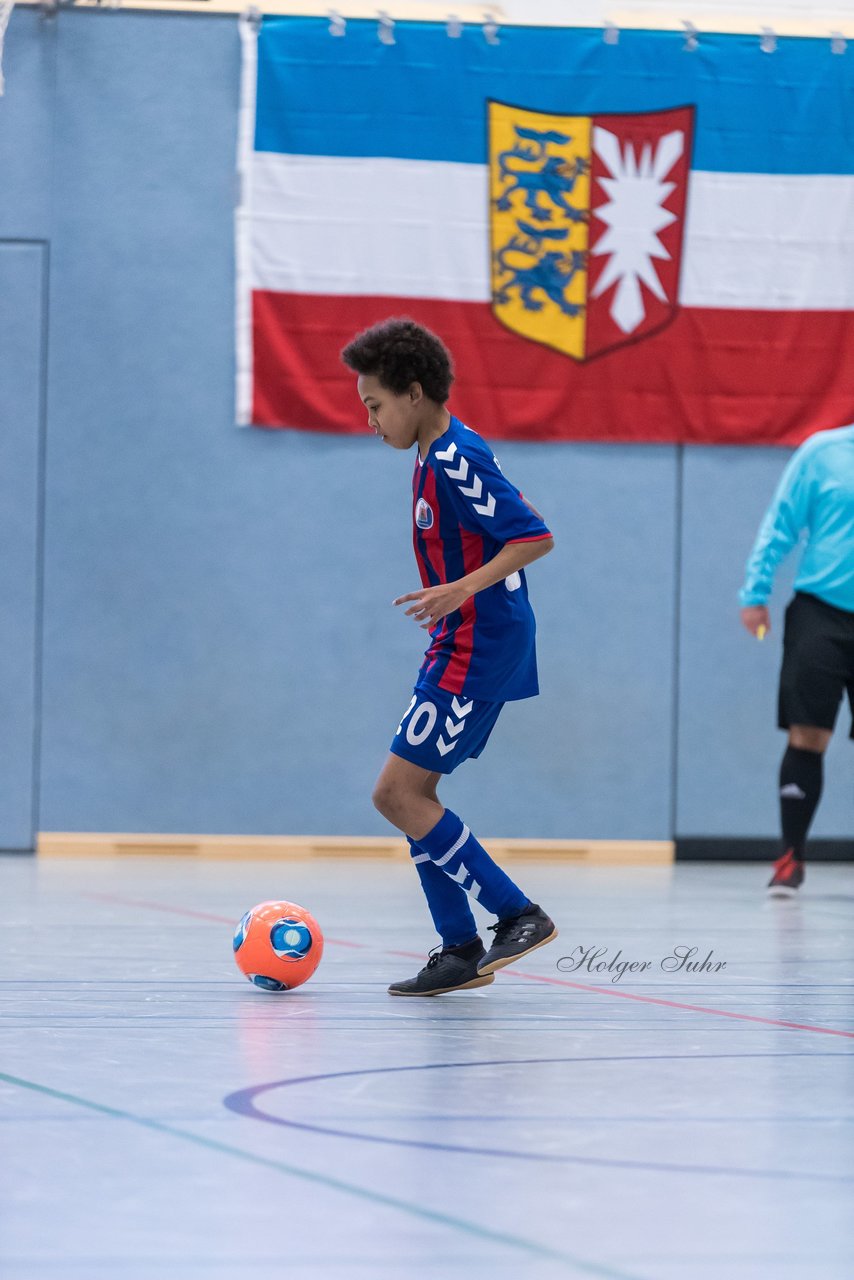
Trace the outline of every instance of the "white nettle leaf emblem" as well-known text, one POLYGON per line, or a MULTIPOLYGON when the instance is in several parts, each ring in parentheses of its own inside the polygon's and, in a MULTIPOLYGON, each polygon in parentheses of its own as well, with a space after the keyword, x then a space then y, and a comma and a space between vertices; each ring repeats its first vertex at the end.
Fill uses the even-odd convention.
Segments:
POLYGON ((657 234, 676 220, 676 216, 662 206, 677 184, 664 180, 683 153, 685 134, 679 129, 660 138, 654 154, 650 144, 645 144, 637 158, 633 143, 627 141, 622 150, 619 138, 600 126, 594 126, 592 147, 613 176, 599 180, 610 202, 594 209, 595 216, 607 225, 607 229, 590 251, 594 255, 611 254, 610 259, 590 295, 597 298, 618 281, 610 309, 611 316, 623 333, 630 334, 646 317, 641 282, 662 302, 668 302, 652 259, 667 259, 671 257, 657 234))

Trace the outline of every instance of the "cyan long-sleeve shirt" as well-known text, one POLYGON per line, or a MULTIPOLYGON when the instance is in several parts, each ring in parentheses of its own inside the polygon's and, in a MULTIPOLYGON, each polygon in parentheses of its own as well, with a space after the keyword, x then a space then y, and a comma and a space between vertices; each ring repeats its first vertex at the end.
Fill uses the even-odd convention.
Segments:
POLYGON ((745 583, 740 595, 742 606, 765 605, 770 597, 776 568, 806 532, 806 543, 794 584, 796 591, 807 592, 840 609, 854 612, 854 424, 814 434, 797 450, 789 462, 761 526, 747 565, 745 583))

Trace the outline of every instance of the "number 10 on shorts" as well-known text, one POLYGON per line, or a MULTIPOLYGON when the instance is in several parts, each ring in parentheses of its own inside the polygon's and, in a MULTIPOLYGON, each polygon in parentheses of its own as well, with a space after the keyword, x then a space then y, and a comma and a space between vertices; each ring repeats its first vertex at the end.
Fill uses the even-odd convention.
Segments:
POLYGON ((392 752, 431 772, 448 773, 464 760, 480 754, 499 715, 502 704, 479 701, 431 687, 428 698, 423 690, 416 690, 401 720, 391 747, 392 752))
MULTIPOLYGON (((429 701, 423 701, 409 721, 406 730, 406 739, 411 746, 419 746, 429 737, 435 727, 438 715, 438 709, 434 703, 429 701)), ((417 695, 413 695, 397 729, 397 735, 403 733, 403 726, 418 701, 417 695)))

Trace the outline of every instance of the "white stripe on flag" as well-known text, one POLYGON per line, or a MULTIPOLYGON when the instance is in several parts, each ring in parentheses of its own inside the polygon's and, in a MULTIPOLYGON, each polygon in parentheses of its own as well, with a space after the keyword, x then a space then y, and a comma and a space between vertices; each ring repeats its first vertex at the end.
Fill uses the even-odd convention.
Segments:
POLYGON ((690 178, 680 295, 682 306, 769 310, 846 310, 854 306, 854 177, 834 175, 783 175, 695 172, 690 178))
MULTIPOLYGON (((490 300, 487 169, 482 165, 380 158, 345 158, 254 153, 252 164, 251 276, 254 289, 324 295, 381 296, 486 302, 490 300)), ((854 308, 854 176, 732 174, 691 171, 679 302, 685 307, 774 310, 842 310, 854 308)))
POLYGON ((239 201, 235 214, 236 296, 235 322, 236 326, 236 423, 245 426, 251 421, 253 372, 251 295, 255 256, 253 240, 254 210, 252 184, 255 171, 254 135, 255 127, 258 26, 244 13, 239 20, 242 61, 237 150, 237 171, 240 184, 239 201))
POLYGON ((479 301, 489 298, 489 243, 486 237, 487 169, 466 164, 382 159, 306 157, 256 153, 254 157, 252 252, 254 287, 287 292, 350 295, 373 295, 479 301))

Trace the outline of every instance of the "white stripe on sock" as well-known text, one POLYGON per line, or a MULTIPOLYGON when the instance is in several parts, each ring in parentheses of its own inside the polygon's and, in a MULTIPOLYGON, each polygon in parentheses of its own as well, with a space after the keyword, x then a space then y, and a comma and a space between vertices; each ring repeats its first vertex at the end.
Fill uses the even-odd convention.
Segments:
POLYGON ((451 848, 440 858, 436 860, 436 866, 442 866, 450 860, 467 841, 471 833, 467 826, 464 823, 461 835, 451 848))
POLYGON ((417 855, 413 853, 412 858, 413 864, 418 864, 431 861, 428 853, 419 852, 417 855))

